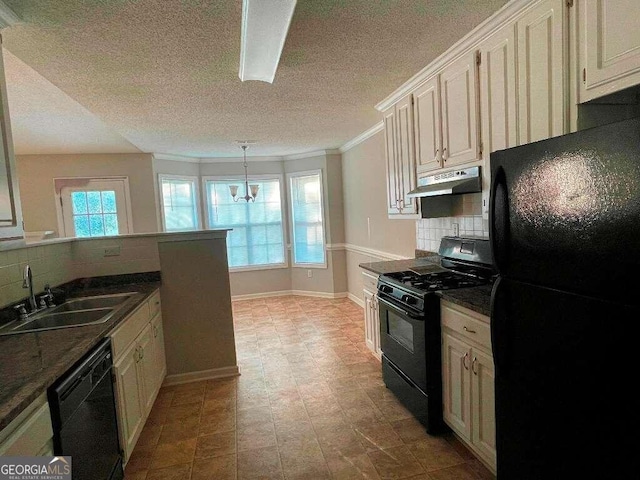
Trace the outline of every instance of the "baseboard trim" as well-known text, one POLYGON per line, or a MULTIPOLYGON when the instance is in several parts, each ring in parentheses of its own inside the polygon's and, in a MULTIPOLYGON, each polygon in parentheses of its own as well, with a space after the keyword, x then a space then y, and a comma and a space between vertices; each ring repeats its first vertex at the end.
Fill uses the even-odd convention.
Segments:
POLYGON ((168 386, 181 384, 204 380, 231 377, 239 375, 239 371, 238 366, 230 366, 228 367, 222 367, 214 369, 179 374, 167 375, 164 380, 163 386, 168 386))
POLYGON ((348 295, 347 295, 349 299, 358 305, 362 308, 364 308, 365 307, 364 300, 354 294, 350 292, 348 292, 348 295))
POLYGON ((323 292, 299 290, 284 290, 280 291, 264 292, 252 294, 234 295, 231 297, 232 301, 236 301, 285 296, 303 296, 334 299, 341 298, 346 298, 349 294, 346 292, 340 292, 336 293, 330 292, 323 292))

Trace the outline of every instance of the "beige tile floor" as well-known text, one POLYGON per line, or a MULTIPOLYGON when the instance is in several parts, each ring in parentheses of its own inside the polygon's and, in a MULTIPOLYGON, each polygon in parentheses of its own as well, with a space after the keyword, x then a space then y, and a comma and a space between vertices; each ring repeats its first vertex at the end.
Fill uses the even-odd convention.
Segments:
POLYGON ((198 382, 162 389, 126 469, 126 480, 190 479, 195 480, 255 479, 384 479, 445 480, 490 479, 495 478, 453 436, 435 437, 428 435, 385 387, 381 379, 380 364, 369 352, 364 343, 363 310, 347 299, 332 300, 290 296, 234 302, 234 318, 240 377, 198 382))

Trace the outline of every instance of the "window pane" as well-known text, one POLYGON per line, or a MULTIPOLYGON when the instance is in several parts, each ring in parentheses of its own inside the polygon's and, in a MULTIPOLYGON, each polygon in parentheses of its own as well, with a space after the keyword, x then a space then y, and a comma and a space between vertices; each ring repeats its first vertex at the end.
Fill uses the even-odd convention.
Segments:
POLYGON ((87 214, 87 209, 86 192, 72 192, 71 196, 72 204, 73 214, 87 214))
POLYGON ((319 174, 312 175, 296 176, 291 177, 291 186, 293 234, 293 245, 294 263, 299 264, 325 264, 324 231, 322 212, 321 180, 319 174))
POLYGON ((104 224, 102 215, 89 215, 89 221, 91 236, 104 236, 104 224))
POLYGON ((255 202, 246 202, 242 197, 246 194, 244 182, 237 180, 211 180, 206 182, 206 194, 209 223, 212 228, 232 228, 227 240, 229 261, 231 267, 283 264, 285 259, 281 200, 279 179, 250 179, 250 184, 259 184, 259 190, 255 202), (235 203, 229 189, 230 185, 238 185, 237 199, 235 203))
POLYGON ((91 235, 89 225, 89 218, 86 215, 74 216, 74 225, 76 237, 90 237, 91 235))
POLYGON ((104 230, 106 235, 117 235, 119 234, 117 214, 104 214, 104 230))
POLYGON ((102 213, 101 192, 97 191, 91 191, 86 193, 87 197, 88 209, 89 213, 102 213))
POLYGON ((102 207, 104 213, 116 213, 116 200, 115 191, 101 191, 102 201, 102 207))
POLYGON ((198 228, 197 204, 195 180, 163 178, 161 180, 165 230, 170 231, 193 230, 198 228))

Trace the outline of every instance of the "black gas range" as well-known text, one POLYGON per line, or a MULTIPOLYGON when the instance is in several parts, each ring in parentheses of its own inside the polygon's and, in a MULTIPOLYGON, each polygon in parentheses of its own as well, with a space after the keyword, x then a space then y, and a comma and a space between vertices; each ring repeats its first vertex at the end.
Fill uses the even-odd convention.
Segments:
POLYGON ((410 270, 384 274, 379 277, 377 294, 379 308, 383 377, 386 385, 426 428, 429 433, 439 433, 447 430, 442 418, 442 391, 440 301, 436 293, 440 291, 484 285, 491 282, 494 272, 491 260, 491 251, 488 239, 473 238, 443 237, 439 251, 440 263, 426 263, 410 270))

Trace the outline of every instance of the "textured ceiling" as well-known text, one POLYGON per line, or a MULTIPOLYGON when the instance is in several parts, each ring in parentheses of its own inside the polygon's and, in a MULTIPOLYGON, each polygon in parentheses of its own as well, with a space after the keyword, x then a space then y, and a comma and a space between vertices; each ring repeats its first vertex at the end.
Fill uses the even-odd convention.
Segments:
POLYGON ((9 52, 3 49, 8 98, 15 153, 19 154, 128 153, 137 153, 141 151, 106 125, 102 121, 9 52))
POLYGON ((3 0, 26 22, 3 31, 5 47, 142 151, 203 157, 239 155, 235 139, 254 139, 260 143, 252 148, 252 155, 283 155, 338 147, 380 120, 373 106, 504 4, 506 0, 298 0, 274 84, 238 80, 241 0, 3 0))

